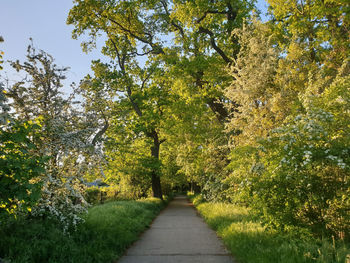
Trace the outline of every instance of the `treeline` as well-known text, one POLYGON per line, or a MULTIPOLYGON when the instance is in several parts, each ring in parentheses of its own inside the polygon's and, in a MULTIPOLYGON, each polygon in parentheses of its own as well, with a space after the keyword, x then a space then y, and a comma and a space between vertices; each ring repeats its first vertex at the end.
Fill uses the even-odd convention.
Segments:
POLYGON ((263 221, 270 226, 285 230, 301 227, 318 236, 326 235, 346 239, 350 229, 349 147, 350 111, 350 43, 349 39, 350 5, 345 1, 303 1, 283 3, 279 1, 269 0, 269 20, 263 23, 255 11, 255 1, 139 1, 101 1, 75 0, 66 22, 74 26, 73 38, 90 37, 82 43, 83 51, 89 51, 102 34, 106 40, 100 54, 108 57, 111 62, 92 61, 93 76, 87 75, 74 89, 82 103, 74 105, 74 96, 65 97, 59 92, 65 69, 56 68, 51 57, 30 47, 27 63, 12 62, 15 68, 26 72, 31 78, 8 87, 5 94, 13 111, 2 105, 3 112, 12 116, 12 121, 3 123, 2 156, 3 167, 10 167, 9 162, 19 162, 10 169, 1 169, 1 187, 12 190, 1 196, 1 207, 13 211, 21 205, 27 209, 53 212, 44 202, 61 196, 60 202, 76 208, 76 215, 82 211, 81 181, 101 179, 108 184, 117 186, 119 194, 125 198, 138 198, 151 195, 161 198, 163 194, 176 190, 189 183, 197 185, 206 200, 231 202, 247 205, 260 214, 263 221))

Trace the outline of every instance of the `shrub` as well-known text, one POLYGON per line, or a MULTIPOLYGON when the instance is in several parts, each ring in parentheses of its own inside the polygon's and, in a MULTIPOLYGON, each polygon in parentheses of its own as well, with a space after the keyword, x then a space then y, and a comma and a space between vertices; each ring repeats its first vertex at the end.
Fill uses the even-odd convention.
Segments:
POLYGON ((102 203, 102 192, 100 188, 94 187, 89 187, 91 188, 87 188, 85 192, 85 200, 90 204, 95 204, 102 203))
POLYGON ((113 186, 105 187, 90 187, 86 189, 85 194, 85 199, 88 203, 93 204, 101 204, 107 201, 113 201, 118 200, 125 199, 120 193, 120 188, 119 186, 111 185, 113 186))
POLYGON ((278 229, 289 229, 295 226, 304 227, 319 236, 325 235, 329 236, 333 235, 341 239, 349 238, 350 228, 350 201, 349 197, 350 189, 350 114, 350 75, 344 73, 349 72, 349 62, 345 62, 344 67, 336 78, 329 84, 325 85, 321 79, 319 83, 312 82, 307 93, 299 98, 303 103, 304 112, 287 120, 283 125, 272 131, 266 139, 257 140, 257 146, 247 146, 234 149, 231 158, 231 165, 232 175, 226 180, 230 183, 232 199, 248 202, 254 209, 260 213, 265 223, 278 229), (315 94, 314 90, 325 90, 320 94, 315 94))
POLYGON ((35 153, 37 149, 32 142, 36 131, 39 125, 31 123, 20 123, 16 121, 12 121, 6 125, 1 126, 0 133, 0 216, 6 217, 10 215, 16 216, 20 213, 27 214, 36 203, 40 197, 41 191, 41 181, 36 179, 45 172, 44 165, 47 158, 39 156, 35 153))
POLYGON ((46 175, 43 179, 43 185, 41 197, 36 205, 33 209, 32 213, 34 216, 47 217, 58 220, 63 228, 64 232, 71 230, 75 230, 78 224, 85 220, 80 216, 87 212, 87 204, 82 194, 84 190, 84 185, 80 181, 75 178, 67 178, 63 179, 46 174, 46 175))

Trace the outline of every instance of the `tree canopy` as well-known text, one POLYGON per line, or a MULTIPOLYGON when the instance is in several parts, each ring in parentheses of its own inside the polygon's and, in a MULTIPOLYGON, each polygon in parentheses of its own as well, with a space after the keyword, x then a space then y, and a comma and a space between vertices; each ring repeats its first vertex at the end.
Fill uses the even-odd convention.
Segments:
POLYGON ((73 94, 65 95, 61 92, 67 68, 61 68, 54 64, 54 59, 44 51, 38 51, 30 44, 26 62, 11 62, 14 69, 25 73, 27 78, 7 87, 1 86, 1 155, 0 162, 6 162, 7 168, 0 171, 2 184, 17 189, 0 196, 0 208, 14 213, 18 204, 33 209, 32 215, 57 215, 67 228, 80 220, 78 214, 85 210, 84 194, 87 181, 99 180, 110 186, 119 198, 139 198, 149 196, 160 198, 175 191, 190 189, 201 193, 204 199, 244 204, 260 214, 262 221, 270 227, 287 230, 297 226, 317 236, 326 235, 348 240, 350 231, 349 215, 350 199, 349 173, 350 169, 349 137, 350 5, 346 0, 333 1, 309 0, 291 1, 269 0, 269 16, 266 22, 262 22, 253 0, 192 1, 148 0, 74 0, 66 22, 73 26, 72 37, 82 40, 82 50, 88 52, 95 48, 99 39, 104 40, 100 60, 91 61, 92 74, 86 75, 78 85, 72 85, 73 94))

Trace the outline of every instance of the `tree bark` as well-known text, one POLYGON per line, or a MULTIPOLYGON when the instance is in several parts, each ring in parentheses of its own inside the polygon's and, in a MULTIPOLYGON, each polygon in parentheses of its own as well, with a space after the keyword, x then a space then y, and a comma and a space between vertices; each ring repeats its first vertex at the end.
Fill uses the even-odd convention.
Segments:
MULTIPOLYGON (((159 198, 163 201, 160 177, 158 168, 154 168, 151 173, 152 191, 153 197, 159 198)), ((162 143, 159 139, 157 132, 154 130, 147 135, 153 139, 153 144, 151 148, 151 156, 157 160, 157 162, 159 162, 159 158, 160 144, 162 143)))
POLYGON ((217 102, 215 98, 209 98, 208 100, 207 98, 207 103, 212 111, 214 112, 217 118, 220 123, 223 123, 228 119, 229 113, 223 104, 219 102, 217 102))

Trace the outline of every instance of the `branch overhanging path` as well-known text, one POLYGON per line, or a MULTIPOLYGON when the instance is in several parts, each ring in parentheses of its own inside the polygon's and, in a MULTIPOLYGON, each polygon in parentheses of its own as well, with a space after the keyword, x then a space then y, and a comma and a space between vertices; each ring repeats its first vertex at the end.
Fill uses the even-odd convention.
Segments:
POLYGON ((153 263, 160 262, 165 263, 194 262, 207 263, 211 262, 220 263, 230 263, 234 262, 230 254, 224 247, 222 243, 216 235, 196 213, 195 209, 191 205, 184 196, 178 196, 169 205, 156 219, 151 226, 132 247, 131 246, 124 256, 120 259, 119 263, 134 263, 138 262, 149 263, 153 263))

